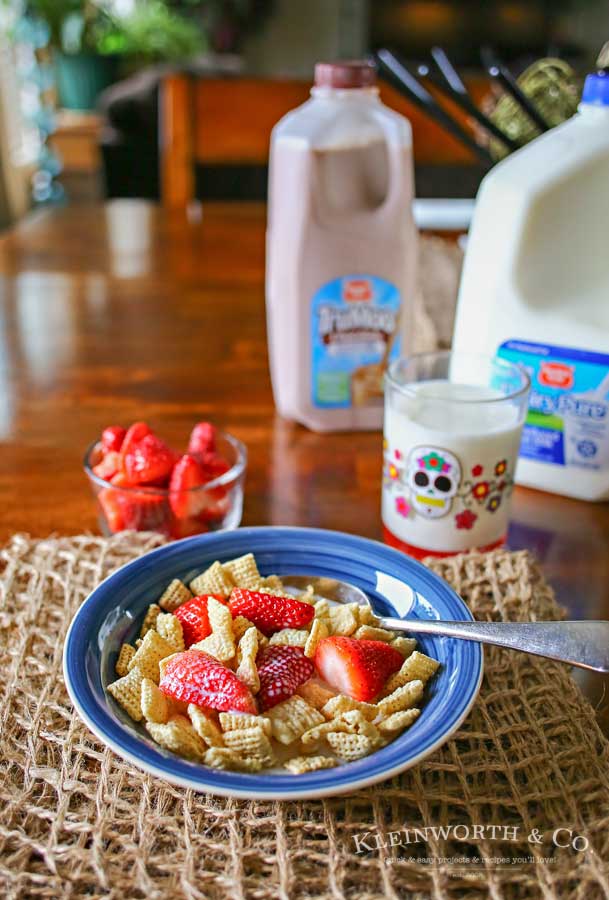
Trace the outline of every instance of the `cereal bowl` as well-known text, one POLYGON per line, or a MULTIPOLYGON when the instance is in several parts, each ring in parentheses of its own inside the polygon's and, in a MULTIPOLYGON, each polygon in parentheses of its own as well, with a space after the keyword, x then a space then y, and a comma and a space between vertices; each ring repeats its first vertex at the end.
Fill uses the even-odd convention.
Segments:
POLYGON ((480 644, 436 635, 420 636, 420 650, 441 662, 441 669, 427 688, 427 698, 420 716, 407 731, 369 756, 340 766, 296 775, 278 769, 254 773, 218 770, 180 757, 155 744, 142 726, 131 721, 107 692, 107 686, 115 679, 114 668, 121 643, 133 639, 149 603, 158 598, 175 577, 188 582, 216 560, 225 561, 253 552, 262 575, 298 573, 335 578, 350 582, 375 598, 391 616, 400 614, 383 586, 400 581, 411 587, 413 604, 408 616, 426 619, 471 619, 471 614, 461 599, 442 579, 411 558, 374 541, 343 533, 304 528, 258 527, 198 536, 163 546, 130 563, 107 578, 83 603, 71 624, 64 647, 64 676, 74 707, 93 733, 114 751, 138 767, 169 782, 198 791, 233 797, 290 800, 328 796, 358 790, 412 767, 444 743, 464 721, 477 697, 483 673, 483 654, 480 644))

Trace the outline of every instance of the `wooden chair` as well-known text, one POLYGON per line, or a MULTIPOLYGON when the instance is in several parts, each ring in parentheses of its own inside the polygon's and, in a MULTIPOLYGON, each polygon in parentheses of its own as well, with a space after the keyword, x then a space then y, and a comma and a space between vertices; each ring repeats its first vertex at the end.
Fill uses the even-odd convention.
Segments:
MULTIPOLYGON (((195 165, 265 165, 268 161, 270 131, 275 123, 287 112, 309 98, 310 82, 253 78, 219 78, 203 79, 180 74, 168 76, 161 85, 160 102, 160 153, 162 202, 170 208, 186 208, 195 198, 195 165)), ((469 166, 475 163, 474 155, 390 87, 382 83, 380 96, 386 104, 407 116, 412 123, 416 163, 469 166)), ((488 91, 488 82, 481 77, 469 83, 474 98, 478 99, 488 91)), ((464 124, 467 118, 455 108, 455 114, 464 124)))

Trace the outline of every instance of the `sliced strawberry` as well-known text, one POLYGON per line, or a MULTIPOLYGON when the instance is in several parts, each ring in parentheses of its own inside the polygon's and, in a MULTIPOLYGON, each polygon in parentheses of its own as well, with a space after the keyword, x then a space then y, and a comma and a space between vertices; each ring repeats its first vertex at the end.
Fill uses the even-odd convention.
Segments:
POLYGON ((199 650, 187 650, 171 656, 163 667, 159 688, 167 695, 175 699, 197 705, 222 711, 235 711, 256 714, 257 709, 255 700, 250 690, 232 671, 210 655, 199 650))
POLYGON ((168 480, 174 464, 174 455, 170 448, 159 438, 153 434, 147 434, 139 441, 131 446, 126 453, 122 453, 122 470, 130 481, 141 484, 164 485, 168 480))
POLYGON ((231 498, 229 493, 223 488, 218 488, 211 491, 204 491, 206 502, 203 508, 198 515, 199 520, 210 525, 219 524, 229 512, 231 507, 231 498))
POLYGON ((356 700, 370 702, 378 695, 389 676, 400 669, 404 658, 398 651, 382 641, 360 640, 344 636, 334 635, 321 640, 317 646, 314 660, 317 671, 326 682, 334 688, 356 700))
POLYGON ((119 452, 111 450, 106 452, 100 462, 96 465, 92 467, 92 471, 99 477, 105 480, 110 480, 116 475, 119 470, 121 463, 121 457, 119 452))
POLYGON ((285 645, 270 645, 258 655, 256 663, 260 681, 260 689, 258 695, 258 700, 262 710, 266 710, 287 699, 295 693, 298 687, 309 679, 314 674, 314 666, 312 661, 304 655, 304 650, 300 647, 285 645))
POLYGON ((106 522, 111 533, 116 533, 125 529, 124 514, 119 500, 120 492, 109 488, 104 488, 98 495, 98 500, 104 515, 106 522))
POLYGON ((198 454, 199 462, 209 481, 217 478, 226 473, 231 467, 229 463, 222 457, 214 453, 198 454))
POLYGON ((209 529, 208 523, 199 518, 188 517, 186 518, 177 518, 173 517, 170 530, 171 537, 175 539, 180 539, 207 532, 209 529))
POLYGON ((145 422, 135 422, 130 426, 125 435, 121 445, 121 454, 123 461, 126 455, 147 435, 153 432, 145 422))
POLYGON ((110 478, 111 483, 117 487, 133 487, 137 486, 133 484, 121 470, 116 473, 115 475, 110 478))
POLYGON ((126 434, 126 429, 120 426, 109 426, 103 430, 101 438, 101 444, 104 452, 116 451, 116 452, 120 451, 126 434))
POLYGON ((170 494, 170 502, 174 513, 179 519, 198 515, 206 505, 205 492, 196 490, 204 485, 207 480, 204 473, 195 457, 189 454, 185 454, 174 465, 169 484, 170 494))
POLYGON ((202 456, 215 451, 216 445, 216 429, 214 425, 209 422, 200 422, 193 427, 189 440, 188 449, 188 454, 198 455, 202 456))
POLYGON ((125 491, 121 493, 121 502, 124 511, 125 527, 132 530, 141 531, 155 531, 169 536, 171 525, 171 511, 165 497, 154 493, 125 491))
POLYGON ((233 616, 243 615, 254 623, 267 637, 284 628, 302 628, 309 624, 314 617, 315 611, 312 605, 290 597, 278 597, 270 594, 248 590, 243 588, 234 588, 230 596, 230 606, 233 616))
POLYGON ((98 495, 98 499, 111 532, 115 533, 122 530, 151 531, 160 532, 169 536, 170 530, 170 511, 165 498, 157 494, 108 488, 104 488, 98 495))
POLYGON ((186 647, 203 639, 212 634, 208 616, 208 601, 210 596, 226 605, 226 599, 222 595, 210 594, 197 596, 185 602, 174 611, 174 615, 181 621, 184 635, 184 639, 186 647))
MULTIPOLYGON (((205 522, 213 522, 223 519, 230 510, 231 503, 230 490, 234 483, 212 487, 207 486, 205 491, 201 493, 201 507, 199 515, 205 522)), ((200 462, 206 481, 211 481, 222 475, 230 469, 230 465, 221 457, 214 455, 206 455, 200 462)))

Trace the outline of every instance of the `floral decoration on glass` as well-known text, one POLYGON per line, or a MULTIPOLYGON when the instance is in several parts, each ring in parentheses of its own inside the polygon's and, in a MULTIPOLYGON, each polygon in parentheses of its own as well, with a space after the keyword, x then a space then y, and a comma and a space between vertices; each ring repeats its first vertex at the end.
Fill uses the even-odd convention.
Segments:
POLYGON ((406 459, 400 448, 392 448, 384 441, 383 486, 395 495, 395 508, 397 513, 406 518, 421 516, 426 519, 440 518, 451 514, 456 530, 471 530, 482 512, 494 513, 501 506, 503 498, 510 495, 514 484, 513 473, 508 471, 508 463, 505 458, 499 459, 490 466, 477 463, 469 468, 469 477, 463 477, 463 466, 455 454, 440 447, 420 446, 412 448, 406 459))

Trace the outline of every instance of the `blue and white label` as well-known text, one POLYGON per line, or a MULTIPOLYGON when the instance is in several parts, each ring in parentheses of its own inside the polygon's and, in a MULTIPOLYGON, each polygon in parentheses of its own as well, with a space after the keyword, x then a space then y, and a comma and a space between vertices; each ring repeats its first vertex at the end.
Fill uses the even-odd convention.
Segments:
POLYGON ((311 387, 313 405, 319 408, 348 408, 352 406, 378 405, 382 403, 383 393, 381 364, 390 345, 390 360, 400 355, 400 339, 396 332, 401 301, 400 294, 396 286, 378 277, 364 274, 355 274, 335 279, 323 285, 312 298, 311 311, 312 382, 311 387))
POLYGON ((509 340, 499 347, 498 356, 523 366, 531 377, 531 393, 527 418, 525 423, 520 451, 522 457, 552 464, 597 470, 609 466, 609 355, 569 348, 538 344, 517 340, 509 340))

